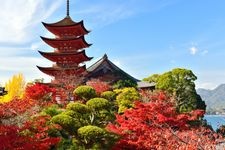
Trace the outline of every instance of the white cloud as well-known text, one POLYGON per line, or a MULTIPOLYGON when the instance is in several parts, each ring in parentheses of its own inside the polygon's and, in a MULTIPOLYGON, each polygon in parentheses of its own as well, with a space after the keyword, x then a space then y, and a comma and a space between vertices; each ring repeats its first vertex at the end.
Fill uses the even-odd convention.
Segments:
POLYGON ((40 42, 32 43, 30 47, 30 49, 36 51, 43 46, 44 46, 44 44, 41 40, 40 42))
POLYGON ((221 84, 225 84, 225 80, 224 75, 225 77, 225 72, 224 70, 220 70, 214 69, 216 70, 208 70, 202 71, 197 73, 198 80, 196 82, 196 88, 198 88, 211 89, 211 90, 216 88, 217 86, 221 84))
POLYGON ((189 50, 190 50, 190 54, 193 55, 194 55, 199 51, 197 47, 196 46, 192 46, 189 50))
POLYGON ((30 47, 23 46, 13 47, 4 46, 0 46, 0 50, 1 54, 0 60, 6 58, 6 57, 9 59, 4 61, 10 61, 11 58, 10 57, 14 56, 21 55, 29 53, 30 47))
POLYGON ((206 89, 210 89, 211 90, 216 88, 217 86, 217 84, 210 82, 205 82, 203 83, 196 83, 196 89, 201 88, 206 89))
POLYGON ((0 16, 1 20, 0 25, 0 42, 3 43, 17 43, 21 44, 25 42, 29 41, 33 38, 33 34, 38 31, 35 27, 37 24, 40 25, 40 22, 48 17, 59 7, 62 0, 57 0, 53 2, 52 1, 52 5, 50 4, 46 5, 46 0, 9 0, 5 1, 1 1, 0 9, 1 11, 0 16))
POLYGON ((52 63, 43 58, 29 57, 20 57, 16 56, 14 57, 5 57, 0 59, 0 79, 0 84, 4 84, 12 75, 19 73, 23 73, 26 79, 26 81, 31 81, 37 78, 44 78, 47 80, 45 81, 50 81, 50 77, 40 72, 36 66, 36 65, 45 66, 50 66, 51 64, 52 63))
POLYGON ((37 51, 31 51, 33 50, 37 50, 37 48, 42 47, 43 42, 38 37, 38 43, 35 38, 41 34, 40 32, 41 22, 42 21, 52 15, 55 10, 60 7, 60 5, 64 0, 56 0, 51 2, 44 0, 8 0, 6 1, 1 1, 0 9, 1 11, 0 16, 1 20, 0 25, 0 50, 1 54, 0 61, 0 84, 4 84, 12 75, 19 73, 23 73, 27 81, 35 80, 33 79, 38 78, 44 78, 50 81, 50 77, 42 73, 37 69, 36 65, 45 66, 51 66, 52 62, 50 62, 38 55, 37 51), (40 57, 35 57, 36 54, 40 57))

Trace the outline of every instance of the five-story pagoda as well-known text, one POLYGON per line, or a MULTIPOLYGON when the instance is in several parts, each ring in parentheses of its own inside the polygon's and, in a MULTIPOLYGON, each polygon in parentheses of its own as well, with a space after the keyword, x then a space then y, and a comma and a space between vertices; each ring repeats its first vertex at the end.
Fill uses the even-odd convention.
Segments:
POLYGON ((66 17, 58 22, 49 24, 50 23, 44 23, 43 21, 43 24, 47 30, 54 34, 56 38, 49 38, 41 37, 43 41, 53 48, 54 48, 54 52, 46 52, 38 51, 41 55, 54 63, 52 67, 41 67, 37 66, 39 70, 46 74, 51 76, 54 77, 55 81, 59 81, 66 76, 71 76, 82 77, 87 73, 86 69, 86 65, 84 65, 84 62, 92 59, 85 54, 85 48, 86 48, 92 45, 88 44, 85 40, 84 36, 90 32, 84 27, 83 21, 78 22, 74 22, 71 18, 69 14, 69 0, 67 0, 67 13, 66 17))

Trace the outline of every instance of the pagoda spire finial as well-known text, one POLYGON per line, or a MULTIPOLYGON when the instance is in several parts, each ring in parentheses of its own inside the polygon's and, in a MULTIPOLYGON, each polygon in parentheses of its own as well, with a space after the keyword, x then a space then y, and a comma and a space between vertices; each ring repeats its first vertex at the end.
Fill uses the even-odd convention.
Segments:
POLYGON ((67 0, 67 16, 69 16, 69 0, 67 0))

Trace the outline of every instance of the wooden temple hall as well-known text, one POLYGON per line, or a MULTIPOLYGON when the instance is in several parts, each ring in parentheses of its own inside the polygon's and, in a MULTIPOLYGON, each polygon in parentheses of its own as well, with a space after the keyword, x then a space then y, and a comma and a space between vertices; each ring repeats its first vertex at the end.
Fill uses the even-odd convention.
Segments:
MULTIPOLYGON (((55 38, 40 37, 42 40, 51 47, 53 48, 53 52, 47 52, 39 51, 40 54, 47 59, 53 62, 53 65, 50 67, 43 67, 37 66, 39 70, 48 75, 53 77, 56 81, 67 76, 72 76, 81 77, 85 79, 83 80, 88 80, 93 78, 102 80, 111 83, 122 79, 128 79, 134 81, 139 82, 139 80, 133 77, 122 70, 114 64, 109 60, 106 54, 99 60, 89 67, 86 67, 85 62, 90 61, 93 57, 86 56, 85 49, 92 45, 85 41, 85 37, 90 31, 86 29, 84 25, 83 20, 78 22, 73 21, 69 13, 69 0, 67 0, 67 6, 66 17, 59 21, 55 23, 42 23, 47 30, 55 35, 55 38)), ((140 84, 144 85, 140 81, 139 85, 140 84)))

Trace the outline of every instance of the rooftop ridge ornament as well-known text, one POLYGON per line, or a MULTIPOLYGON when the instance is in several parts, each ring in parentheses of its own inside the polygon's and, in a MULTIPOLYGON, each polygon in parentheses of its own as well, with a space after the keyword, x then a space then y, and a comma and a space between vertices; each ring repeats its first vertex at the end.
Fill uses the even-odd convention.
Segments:
POLYGON ((67 0, 67 16, 69 16, 69 0, 67 0))

